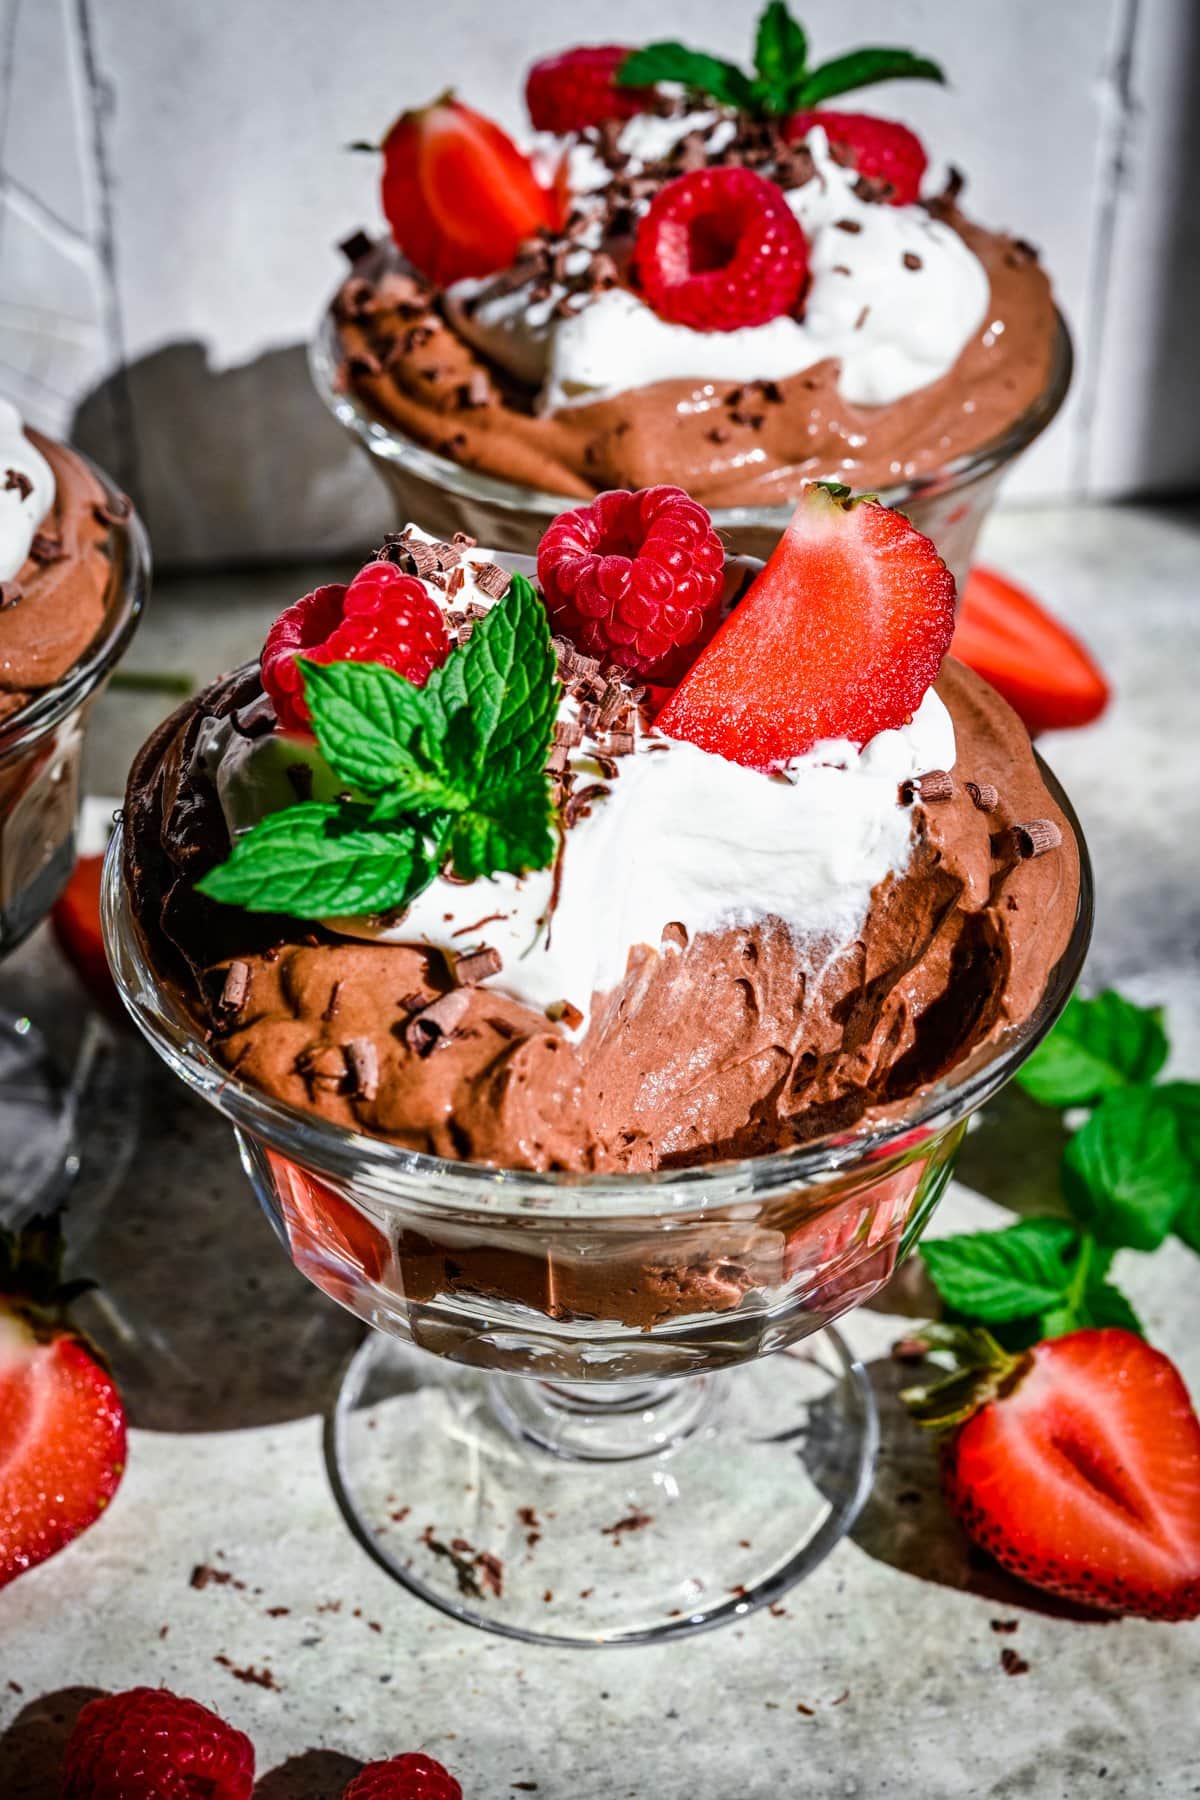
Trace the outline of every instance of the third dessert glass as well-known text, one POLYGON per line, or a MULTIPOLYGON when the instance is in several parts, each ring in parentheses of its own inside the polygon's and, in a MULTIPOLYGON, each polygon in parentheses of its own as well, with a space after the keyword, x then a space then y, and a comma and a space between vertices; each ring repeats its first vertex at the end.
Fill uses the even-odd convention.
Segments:
POLYGON ((1020 239, 976 225, 960 208, 961 176, 922 200, 925 150, 899 122, 818 106, 857 79, 941 75, 934 65, 903 51, 866 51, 810 72, 798 27, 770 50, 783 10, 774 6, 760 24, 758 79, 674 45, 572 50, 533 69, 526 94, 537 136, 527 156, 489 121, 453 99, 402 116, 385 138, 382 198, 392 237, 375 245, 360 233, 345 246, 352 268, 321 325, 310 357, 317 387, 335 415, 371 455, 396 496, 400 519, 418 518, 447 538, 460 529, 498 548, 532 554, 552 515, 598 491, 675 481, 708 507, 733 551, 768 556, 805 481, 820 476, 884 495, 936 542, 960 583, 1003 471, 1055 416, 1071 376, 1071 344, 1034 251, 1020 239))
POLYGON ((139 757, 104 883, 105 940, 125 1004, 172 1069, 234 1124, 253 1186, 298 1268, 376 1328, 352 1363, 328 1432, 331 1473, 362 1543, 406 1586, 455 1616, 514 1636, 585 1645, 652 1641, 711 1627, 773 1600, 817 1562, 852 1522, 870 1483, 877 1431, 870 1384, 829 1323, 878 1291, 920 1233, 945 1185, 968 1115, 1004 1083, 1054 1020, 1077 977, 1089 933, 1090 882, 1074 816, 1012 716, 986 685, 949 662, 929 690, 953 625, 951 585, 928 544, 893 514, 812 492, 782 547, 698 657, 688 608, 718 590, 721 552, 699 507, 661 488, 627 502, 610 495, 548 533, 538 567, 551 616, 585 642, 636 623, 625 650, 679 683, 647 694, 563 643, 556 685, 538 595, 481 551, 405 532, 347 588, 324 587, 281 616, 256 667, 219 682, 161 728, 139 757), (415 854, 424 835, 451 857, 396 913, 360 885, 415 854), (598 623, 591 580, 617 575, 616 531, 645 535, 613 614, 598 623), (538 821, 544 756, 563 850, 504 848, 538 821), (474 800, 458 785, 476 730, 489 745, 474 800), (800 752, 801 699, 839 727, 800 752), (533 730, 534 804, 517 748, 533 730), (803 636, 819 614, 823 656, 803 636))

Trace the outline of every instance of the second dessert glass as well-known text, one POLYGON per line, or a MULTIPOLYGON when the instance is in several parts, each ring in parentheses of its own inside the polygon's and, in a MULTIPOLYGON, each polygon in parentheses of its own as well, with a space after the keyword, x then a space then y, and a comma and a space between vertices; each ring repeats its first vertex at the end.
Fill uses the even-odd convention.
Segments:
MULTIPOLYGON (((546 493, 464 466, 425 447, 378 414, 337 379, 343 353, 332 307, 324 314, 310 349, 310 368, 319 395, 344 428, 365 449, 395 499, 398 524, 420 519, 425 529, 449 539, 459 530, 491 549, 532 555, 553 516, 586 503, 581 498, 546 493)), ((1009 466, 1053 421, 1068 391, 1073 367, 1072 345, 1065 321, 1058 313, 1050 376, 1039 398, 997 438, 925 477, 882 490, 880 499, 907 515, 916 527, 932 539, 962 590, 981 528, 1009 466)), ((768 558, 794 513, 794 500, 779 506, 710 507, 713 522, 731 554, 768 558)))
MULTIPOLYGON (((870 1488, 879 1428, 869 1380, 830 1323, 878 1292, 919 1236, 947 1183, 968 1117, 1006 1083, 1056 1019, 1079 975, 1091 928, 1092 880, 1081 838, 1081 886, 1072 936, 1037 1008, 1024 1024, 868 1126, 765 1157, 639 1176, 542 1175, 449 1162, 349 1131, 270 1099, 219 1064, 181 1003, 157 978, 135 920, 116 842, 105 865, 104 935, 117 984, 134 1019, 171 1069, 233 1124, 249 1180, 287 1252, 307 1278, 374 1327, 353 1359, 326 1431, 331 1480, 351 1529, 396 1580, 448 1614, 514 1638, 580 1646, 657 1642, 713 1627, 774 1601, 815 1565, 850 1527, 870 1488)), ((1048 772, 1047 783, 1079 836, 1072 809, 1048 772)))

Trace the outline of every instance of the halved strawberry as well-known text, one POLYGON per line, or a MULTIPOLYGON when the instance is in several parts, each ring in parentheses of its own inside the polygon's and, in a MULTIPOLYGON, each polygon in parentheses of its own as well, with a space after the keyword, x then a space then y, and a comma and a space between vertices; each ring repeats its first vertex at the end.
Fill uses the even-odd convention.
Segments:
POLYGON ((671 697, 657 721, 660 730, 736 762, 765 770, 800 755, 822 739, 845 738, 860 743, 909 719, 935 678, 953 633, 954 582, 932 544, 901 515, 872 500, 854 500, 845 488, 810 483, 770 560, 671 697))
POLYGON ((989 568, 973 567, 960 602, 951 653, 989 681, 1013 707, 1031 733, 1082 726, 1098 718, 1108 704, 1110 689, 1105 677, 1080 641, 1043 609, 1031 595, 989 568))
POLYGON ((0 1240, 0 1393, 0 1587, 57 1552, 92 1524, 107 1506, 120 1482, 126 1462, 126 1421, 121 1398, 111 1378, 84 1341, 66 1326, 60 1300, 70 1291, 57 1288, 58 1233, 41 1225, 30 1229, 16 1245, 10 1237, 0 1240))
POLYGON ((521 243, 540 227, 557 224, 561 203, 538 182, 532 164, 498 125, 446 94, 425 108, 401 114, 383 141, 382 205, 397 245, 419 271, 441 286, 464 277, 485 275, 512 264, 521 243))
POLYGON ((906 1397, 922 1422, 936 1426, 960 1423, 943 1451, 943 1482, 948 1501, 972 1539, 1015 1574, 1033 1585, 1103 1611, 1172 1620, 1200 1617, 1200 1422, 1174 1364, 1135 1334, 1122 1329, 1081 1330, 1037 1344, 1030 1352, 1009 1356, 983 1330, 940 1327, 921 1334, 960 1352, 960 1370, 945 1382, 906 1397))
POLYGON ((80 857, 67 885, 51 910, 51 926, 58 944, 96 1005, 116 1021, 125 1022, 126 1016, 119 1000, 104 950, 100 920, 100 891, 104 857, 98 854, 80 857))

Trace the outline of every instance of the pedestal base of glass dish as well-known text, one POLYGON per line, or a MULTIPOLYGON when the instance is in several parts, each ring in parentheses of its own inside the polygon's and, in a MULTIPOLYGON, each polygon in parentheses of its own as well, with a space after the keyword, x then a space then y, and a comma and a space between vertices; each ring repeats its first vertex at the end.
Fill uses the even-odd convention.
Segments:
POLYGON ((708 1629, 775 1602, 816 1566, 850 1527, 870 1488, 879 1432, 870 1386, 835 1330, 825 1330, 789 1349, 719 1375, 637 1384, 556 1384, 464 1368, 376 1332, 357 1350, 326 1428, 327 1457, 336 1495, 352 1529, 377 1561, 414 1594, 461 1620, 520 1640, 586 1647, 653 1642, 708 1629))

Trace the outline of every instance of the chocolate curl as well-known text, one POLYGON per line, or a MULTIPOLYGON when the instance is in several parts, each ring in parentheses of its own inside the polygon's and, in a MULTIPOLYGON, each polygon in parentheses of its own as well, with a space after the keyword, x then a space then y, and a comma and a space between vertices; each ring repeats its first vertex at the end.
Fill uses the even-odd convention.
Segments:
POLYGON ((67 554, 61 538, 57 533, 46 529, 35 532, 31 545, 30 552, 32 559, 42 565, 51 564, 66 558, 67 554))
POLYGON ((1061 844, 1062 836, 1060 829, 1051 819, 1033 819, 1014 825, 1012 829, 1012 839, 1018 857, 1023 860, 1034 858, 1058 848, 1061 844))
POLYGON ((966 790, 974 806, 985 814, 994 811, 999 804, 999 792, 994 785, 987 783, 966 782, 966 790))
POLYGON ((347 1041, 342 1047, 347 1069, 355 1095, 368 1103, 376 1098, 379 1086, 379 1061, 377 1049, 373 1041, 366 1037, 357 1037, 347 1041))
POLYGON ((454 970, 455 976, 461 986, 473 986, 498 973, 502 966, 502 959, 498 951, 491 947, 486 947, 478 951, 455 959, 454 970))
POLYGON ((949 801, 955 792, 953 779, 947 771, 935 768, 918 777, 916 785, 919 796, 923 803, 940 803, 949 801))
POLYGON ((404 1037, 408 1048, 420 1057, 425 1057, 442 1041, 449 1038, 460 1023, 470 1004, 469 994, 465 988, 457 988, 445 994, 410 1017, 404 1028, 404 1037))
POLYGON ((221 1010, 235 1014, 241 1011, 248 995, 251 979, 251 971, 247 962, 236 958, 228 966, 219 1002, 221 1010))
POLYGON ((510 574, 499 565, 493 562, 477 565, 472 571, 477 589, 492 599, 500 599, 507 590, 511 580, 510 574))

